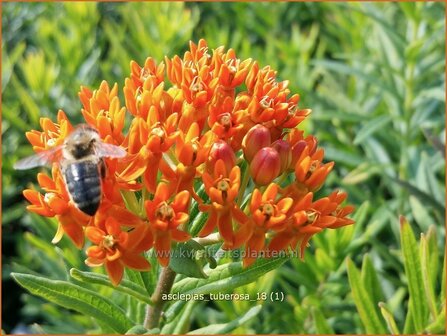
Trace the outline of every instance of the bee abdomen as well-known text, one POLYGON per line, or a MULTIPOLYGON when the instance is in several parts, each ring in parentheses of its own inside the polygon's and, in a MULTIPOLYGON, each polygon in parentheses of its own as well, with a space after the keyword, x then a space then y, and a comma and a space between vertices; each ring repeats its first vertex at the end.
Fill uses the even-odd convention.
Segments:
POLYGON ((64 173, 68 191, 74 203, 80 210, 89 215, 94 215, 98 209, 101 198, 101 182, 97 163, 85 161, 70 164, 66 167, 64 173))

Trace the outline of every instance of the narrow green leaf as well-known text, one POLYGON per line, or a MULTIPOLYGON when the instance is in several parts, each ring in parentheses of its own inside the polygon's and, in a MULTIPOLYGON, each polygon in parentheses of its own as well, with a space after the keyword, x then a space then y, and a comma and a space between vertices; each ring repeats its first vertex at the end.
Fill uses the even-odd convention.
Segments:
POLYGON ((446 334, 446 309, 445 304, 444 304, 441 311, 436 318, 433 323, 426 327, 425 332, 427 332, 433 334, 438 334, 443 335, 441 334, 446 334))
POLYGON ((430 225, 434 223, 434 222, 427 209, 418 198, 414 196, 410 196, 409 199, 411 210, 415 220, 420 227, 422 231, 427 231, 430 225))
POLYGON ((125 274, 126 276, 129 280, 131 282, 142 288, 146 287, 145 286, 141 273, 138 271, 133 270, 129 269, 125 269, 125 274))
POLYGON ((410 300, 409 305, 405 319, 403 334, 407 335, 408 334, 414 334, 416 333, 416 329, 414 324, 413 315, 413 310, 411 307, 412 303, 410 300))
POLYGON ((377 117, 372 119, 363 126, 357 133, 357 135, 353 141, 354 145, 358 145, 359 144, 365 139, 373 134, 377 131, 384 128, 386 124, 388 124, 392 119, 393 118, 389 115, 381 115, 377 117))
POLYGON ((14 67, 17 62, 22 55, 26 48, 26 45, 24 41, 22 41, 15 46, 13 50, 9 52, 3 47, 3 55, 2 80, 2 93, 3 93, 8 84, 10 79, 13 72, 14 67))
POLYGON ((13 273, 12 276, 19 284, 28 290, 33 294, 41 297, 49 301, 68 309, 72 309, 85 315, 92 317, 101 321, 117 332, 122 334, 131 327, 133 323, 129 320, 121 309, 109 300, 94 292, 65 281, 53 280, 26 274, 13 273))
POLYGON ((138 325, 134 326, 126 331, 125 335, 139 335, 146 334, 148 330, 143 326, 142 325, 138 325))
POLYGON ((75 279, 82 282, 102 285, 108 287, 115 289, 117 291, 127 294, 144 303, 152 305, 152 301, 150 300, 150 296, 143 287, 140 286, 133 282, 126 279, 123 279, 119 285, 115 287, 110 281, 106 275, 90 272, 85 272, 72 268, 70 271, 70 275, 75 279))
POLYGON ((441 292, 439 297, 441 302, 445 305, 446 291, 446 256, 444 255, 443 263, 443 267, 441 281, 441 292))
POLYGON ((354 300, 361 319, 367 334, 385 334, 386 330, 385 326, 382 320, 377 313, 376 309, 371 297, 362 282, 360 273, 350 258, 347 258, 347 264, 348 276, 351 289, 354 300))
POLYGON ((443 204, 439 203, 434 197, 421 190, 407 182, 393 177, 389 177, 391 181, 398 183, 400 185, 406 189, 412 194, 415 196, 422 202, 429 206, 433 207, 440 215, 440 216, 444 217, 445 212, 445 208, 443 204))
POLYGON ((172 334, 184 334, 189 330, 189 326, 191 319, 191 315, 197 303, 196 301, 191 301, 186 307, 184 311, 179 315, 179 319, 176 322, 173 329, 172 334))
POLYGON ((191 313, 194 306, 196 305, 196 301, 192 300, 188 301, 181 300, 183 301, 178 301, 175 303, 183 302, 184 304, 183 306, 184 308, 181 313, 182 314, 176 314, 172 320, 166 322, 163 326, 160 333, 163 334, 174 334, 178 324, 184 324, 185 322, 184 315, 185 317, 185 315, 189 317, 191 313))
POLYGON ((399 335, 400 333, 394 318, 392 314, 391 314, 386 306, 383 302, 380 302, 379 305, 382 315, 384 318, 387 324, 389 332, 394 335, 399 335))
POLYGON ((428 230, 426 236, 428 252, 428 259, 429 257, 428 265, 428 269, 431 275, 432 285, 435 289, 438 282, 438 278, 440 258, 440 254, 438 244, 438 238, 436 233, 436 229, 435 225, 431 225, 428 230))
POLYGON ((168 323, 172 321, 179 313, 179 312, 183 310, 188 301, 184 300, 180 300, 176 302, 175 302, 169 306, 169 307, 164 314, 164 317, 168 323))
POLYGON ((432 274, 432 270, 430 267, 429 249, 427 240, 424 234, 421 234, 420 245, 420 255, 422 275, 422 280, 423 280, 425 296, 427 300, 429 310, 432 316, 433 321, 438 314, 436 303, 435 295, 434 293, 433 282, 431 278, 432 274))
POLYGON ((228 323, 224 324, 212 324, 202 328, 194 330, 188 333, 188 335, 198 335, 221 334, 227 334, 239 327, 248 322, 256 316, 262 308, 261 304, 253 307, 247 311, 244 315, 228 323))
POLYGON ((313 307, 312 310, 312 316, 314 321, 316 333, 319 334, 324 334, 326 335, 331 334, 335 334, 334 330, 332 328, 329 324, 326 318, 323 314, 319 308, 313 307))
POLYGON ((369 162, 364 162, 349 172, 342 180, 344 183, 352 185, 358 184, 364 182, 374 176, 382 172, 382 166, 380 165, 369 162))
POLYGON ((382 291, 382 287, 379 281, 377 273, 372 263, 370 256, 367 254, 365 254, 363 259, 361 272, 361 276, 364 286, 364 287, 368 289, 372 299, 373 303, 377 303, 384 299, 384 296, 382 291))
POLYGON ((205 224, 205 223, 208 218, 208 217, 207 213, 203 212, 200 212, 194 219, 190 226, 189 231, 190 232, 192 236, 196 236, 200 231, 205 224))
POLYGON ((380 90, 398 96, 396 89, 383 82, 381 78, 371 74, 365 73, 363 69, 358 69, 344 63, 338 61, 324 60, 315 60, 310 63, 315 66, 320 66, 328 70, 338 72, 338 73, 356 77, 374 85, 380 90))
POLYGON ((27 113, 30 120, 34 125, 38 125, 40 116, 40 108, 34 100, 20 82, 14 74, 11 77, 11 83, 19 98, 22 104, 24 109, 27 113))
POLYGON ((264 274, 282 265, 289 257, 277 257, 279 258, 260 259, 251 266, 246 268, 243 267, 241 262, 234 262, 229 264, 221 265, 208 273, 208 279, 195 279, 187 278, 180 281, 174 285, 172 292, 174 293, 207 294, 219 291, 225 290, 229 291, 240 286, 250 283, 264 274))
POLYGON ((401 241, 404 263, 405 273, 407 277, 410 296, 411 306, 414 312, 413 317, 414 325, 418 333, 423 332, 427 319, 427 301, 425 298, 424 284, 422 276, 421 264, 419 256, 417 243, 412 230, 409 224, 405 218, 401 215, 400 219, 401 227, 401 241))

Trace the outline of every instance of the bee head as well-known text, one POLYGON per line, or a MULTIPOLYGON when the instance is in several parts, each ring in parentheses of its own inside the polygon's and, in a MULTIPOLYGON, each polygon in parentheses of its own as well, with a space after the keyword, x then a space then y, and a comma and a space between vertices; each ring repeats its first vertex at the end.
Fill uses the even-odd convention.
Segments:
POLYGON ((95 129, 90 126, 86 125, 81 125, 75 129, 65 141, 65 145, 67 150, 74 158, 79 159, 84 157, 90 155, 94 154, 94 148, 95 144, 99 139, 99 134, 95 129))

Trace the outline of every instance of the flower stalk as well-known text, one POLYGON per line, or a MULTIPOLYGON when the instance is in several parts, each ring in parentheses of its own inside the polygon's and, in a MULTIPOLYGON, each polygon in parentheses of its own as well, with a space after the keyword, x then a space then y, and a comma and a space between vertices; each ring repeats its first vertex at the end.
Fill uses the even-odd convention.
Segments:
POLYGON ((167 267, 163 267, 155 290, 151 298, 152 305, 147 305, 147 309, 146 316, 144 323, 144 327, 149 330, 159 327, 160 319, 162 315, 164 306, 166 302, 163 298, 166 294, 169 294, 173 286, 176 274, 169 266, 167 267))

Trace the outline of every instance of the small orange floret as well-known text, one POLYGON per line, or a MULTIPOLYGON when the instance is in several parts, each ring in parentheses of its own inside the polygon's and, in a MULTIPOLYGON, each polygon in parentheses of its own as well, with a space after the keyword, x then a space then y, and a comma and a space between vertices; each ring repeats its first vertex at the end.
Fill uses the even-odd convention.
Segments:
POLYGON ((119 284, 123 276, 124 270, 124 266, 141 271, 146 271, 150 269, 150 264, 141 253, 152 245, 147 242, 152 243, 149 227, 146 225, 141 225, 130 231, 122 230, 119 222, 111 216, 106 220, 104 230, 94 226, 87 227, 85 233, 88 239, 95 245, 88 248, 86 252, 88 257, 85 261, 87 265, 92 267, 104 265, 111 281, 116 286, 119 284))
POLYGON ((181 229, 184 224, 188 221, 189 216, 187 212, 190 200, 190 196, 188 191, 182 191, 176 194, 172 202, 168 200, 173 196, 167 184, 161 182, 157 188, 153 200, 146 200, 145 205, 146 213, 154 234, 155 243, 154 247, 157 252, 157 257, 161 265, 165 267, 169 265, 171 245, 171 241, 182 242, 190 239, 190 235, 181 229))

